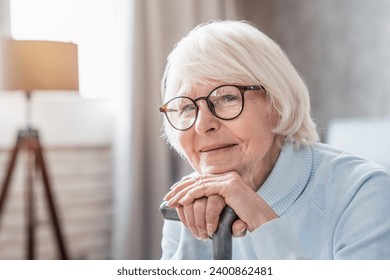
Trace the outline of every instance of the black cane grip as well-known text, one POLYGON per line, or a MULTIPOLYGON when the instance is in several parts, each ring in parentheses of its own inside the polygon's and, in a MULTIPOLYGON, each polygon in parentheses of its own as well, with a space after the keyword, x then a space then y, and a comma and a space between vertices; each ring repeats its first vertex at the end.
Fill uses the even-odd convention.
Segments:
MULTIPOLYGON (((217 231, 213 234, 212 241, 213 259, 218 260, 227 260, 231 259, 232 255, 232 226, 233 222, 237 219, 237 215, 231 207, 226 206, 223 210, 221 214, 217 231)), ((164 218, 168 220, 180 221, 179 217, 175 209, 168 206, 166 200, 160 205, 160 210, 164 218)))
POLYGON ((223 210, 221 214, 219 223, 218 228, 213 237, 213 259, 218 260, 230 260, 232 257, 232 225, 237 218, 236 214, 232 208, 227 205, 223 210))
POLYGON ((167 205, 167 201, 163 201, 161 205, 160 206, 160 211, 162 214, 164 218, 164 219, 169 220, 180 221, 180 219, 177 213, 176 209, 172 208, 167 205))

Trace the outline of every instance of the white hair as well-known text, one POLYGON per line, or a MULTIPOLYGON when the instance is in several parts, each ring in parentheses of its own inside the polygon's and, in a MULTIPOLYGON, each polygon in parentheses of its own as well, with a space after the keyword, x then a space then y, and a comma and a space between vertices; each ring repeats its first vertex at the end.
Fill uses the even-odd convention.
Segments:
MULTIPOLYGON (((178 42, 168 57, 161 86, 162 95, 164 102, 187 91, 195 84, 209 85, 217 81, 232 84, 252 85, 256 84, 262 86, 266 89, 270 112, 276 113, 277 124, 273 132, 279 136, 282 142, 286 139, 292 140, 296 146, 305 145, 311 145, 318 141, 318 135, 315 124, 311 118, 309 94, 305 84, 279 45, 251 24, 245 21, 212 21, 198 26, 178 42)), ((177 142, 177 133, 165 120, 163 128, 164 135, 170 144, 181 154, 181 149, 177 142)))

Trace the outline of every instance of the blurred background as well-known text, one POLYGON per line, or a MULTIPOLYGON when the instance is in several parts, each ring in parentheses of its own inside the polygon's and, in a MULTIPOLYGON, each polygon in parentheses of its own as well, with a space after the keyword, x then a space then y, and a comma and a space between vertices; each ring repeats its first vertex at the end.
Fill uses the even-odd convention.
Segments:
MULTIPOLYGON (((70 259, 159 259, 161 252, 160 246, 162 219, 158 209, 162 198, 172 184, 190 170, 187 164, 172 151, 161 138, 161 117, 157 109, 161 103, 159 87, 166 58, 176 42, 198 24, 213 19, 244 19, 250 21, 280 44, 304 78, 311 94, 312 111, 323 141, 374 160, 390 167, 390 37, 390 1, 337 0, 109 0, 0 0, 0 37, 21 40, 48 40, 72 42, 79 46, 79 92, 34 92, 31 101, 31 124, 39 131, 68 254, 70 259)), ((11 186, 1 217, 0 232, 0 259, 24 259, 26 248, 25 166, 23 157, 17 160, 17 171, 12 175, 11 186)), ((26 102, 23 92, 2 91, 0 95, 0 183, 4 180, 6 167, 17 137, 17 131, 26 126, 26 102)), ((36 259, 54 259, 58 257, 56 243, 41 186, 38 179, 34 185, 37 200, 36 243, 36 259)))

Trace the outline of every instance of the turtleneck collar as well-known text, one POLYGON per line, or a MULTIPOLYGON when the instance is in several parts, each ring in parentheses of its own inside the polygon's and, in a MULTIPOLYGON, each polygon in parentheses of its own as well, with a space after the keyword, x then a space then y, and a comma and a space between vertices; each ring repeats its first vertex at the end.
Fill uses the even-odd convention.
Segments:
POLYGON ((272 171, 257 193, 266 201, 275 212, 279 215, 283 214, 303 192, 306 186, 310 176, 312 168, 312 152, 310 147, 301 147, 298 149, 295 148, 293 143, 288 141, 283 146, 278 159, 272 171))

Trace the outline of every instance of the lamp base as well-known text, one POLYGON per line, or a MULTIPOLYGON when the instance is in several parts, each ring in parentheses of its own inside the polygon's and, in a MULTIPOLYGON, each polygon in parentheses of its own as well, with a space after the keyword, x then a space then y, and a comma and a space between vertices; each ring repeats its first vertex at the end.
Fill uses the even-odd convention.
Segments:
POLYGON ((0 221, 3 213, 3 209, 7 196, 10 185, 11 178, 14 170, 18 154, 20 150, 27 152, 28 156, 27 169, 28 174, 27 179, 27 222, 26 232, 27 238, 26 251, 27 255, 27 259, 35 259, 35 244, 34 240, 35 232, 35 220, 33 182, 33 174, 34 170, 41 175, 43 183, 45 196, 48 208, 51 218, 51 222, 57 241, 59 256, 62 259, 68 259, 68 258, 59 220, 57 214, 56 206, 49 179, 46 166, 44 159, 41 145, 39 139, 38 131, 30 128, 19 131, 16 143, 14 147, 10 158, 7 167, 6 175, 2 184, 2 187, 0 195, 0 221))

